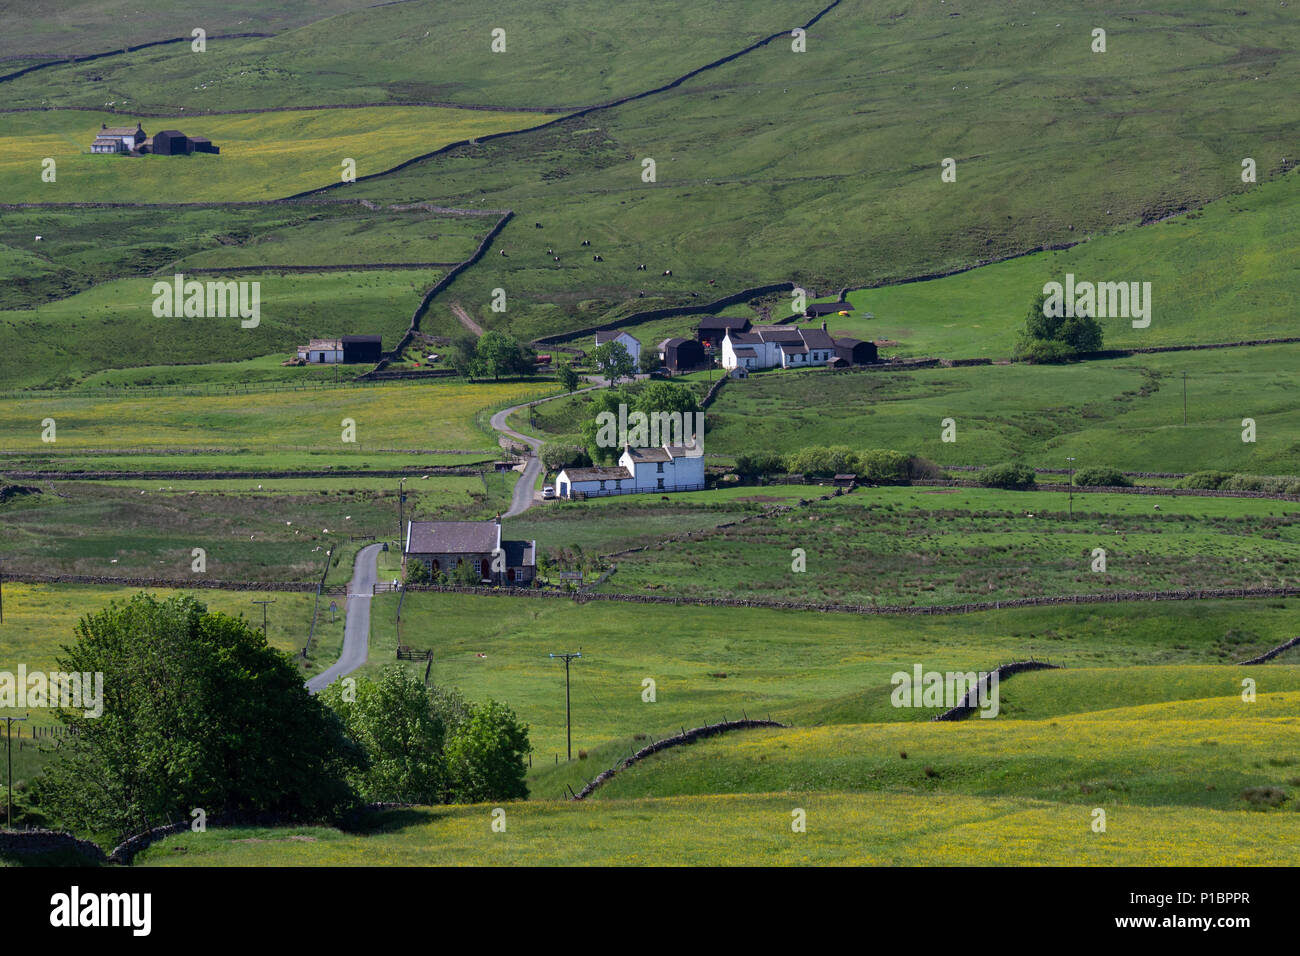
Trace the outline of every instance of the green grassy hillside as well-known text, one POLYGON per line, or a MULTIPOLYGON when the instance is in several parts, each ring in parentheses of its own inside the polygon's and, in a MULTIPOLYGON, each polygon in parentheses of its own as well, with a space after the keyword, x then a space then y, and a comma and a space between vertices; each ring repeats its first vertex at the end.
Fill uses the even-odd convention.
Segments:
POLYGON ((586 866, 751 865, 1131 865, 1284 865, 1291 862, 1289 846, 1300 836, 1300 815, 1211 812, 1196 808, 1123 807, 1110 810, 1105 834, 1092 833, 1089 808, 1022 800, 980 799, 955 795, 799 793, 593 802, 589 804, 506 804, 506 832, 493 833, 489 805, 388 811, 369 834, 346 834, 325 828, 237 829, 176 836, 154 845, 137 859, 139 865, 582 865, 586 866), (792 833, 792 810, 806 810, 807 832, 792 833))
POLYGON ((140 119, 147 133, 176 128, 190 136, 207 136, 221 151, 217 155, 198 153, 187 156, 111 156, 91 154, 90 145, 101 125, 135 125, 136 117, 79 111, 55 111, 9 114, 0 141, 0 202, 79 202, 83 201, 190 202, 276 199, 341 181, 343 159, 353 159, 356 177, 374 174, 450 143, 494 132, 536 125, 549 118, 544 114, 453 110, 421 107, 348 109, 140 119), (53 183, 41 180, 41 160, 55 159, 57 178, 53 183))

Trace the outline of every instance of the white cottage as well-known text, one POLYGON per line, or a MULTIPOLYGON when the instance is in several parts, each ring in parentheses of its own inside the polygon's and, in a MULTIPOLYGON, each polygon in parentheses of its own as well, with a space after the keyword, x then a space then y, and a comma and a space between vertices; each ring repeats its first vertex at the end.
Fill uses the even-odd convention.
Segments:
POLYGON ((693 445, 665 446, 654 448, 625 448, 617 467, 566 468, 557 475, 556 488, 558 497, 572 499, 627 494, 702 490, 705 486, 704 461, 701 447, 697 443, 693 445))
POLYGON ((139 149, 145 142, 147 135, 139 122, 136 128, 124 127, 111 127, 101 124, 101 128, 91 145, 91 153, 126 153, 139 149))
POLYGON ((639 368, 641 348, 640 341, 625 331, 618 330, 614 331, 600 331, 595 334, 595 341, 597 347, 610 342, 618 342, 623 345, 631 357, 634 364, 639 368))
POLYGON ((722 364, 724 368, 751 370, 773 368, 797 368, 823 366, 832 363, 837 357, 836 343, 825 329, 801 329, 784 326, 756 326, 750 332, 727 331, 722 343, 722 364))
POLYGON ((344 351, 342 339, 311 339, 307 345, 299 347, 297 351, 298 358, 310 364, 335 364, 344 362, 344 351))

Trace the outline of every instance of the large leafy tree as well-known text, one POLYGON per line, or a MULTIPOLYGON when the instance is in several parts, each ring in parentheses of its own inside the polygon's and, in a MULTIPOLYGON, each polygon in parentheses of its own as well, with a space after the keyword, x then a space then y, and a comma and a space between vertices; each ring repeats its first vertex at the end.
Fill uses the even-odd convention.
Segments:
POLYGON ((506 705, 489 699, 485 704, 466 704, 464 716, 451 730, 447 741, 446 754, 452 801, 465 803, 528 798, 528 790, 525 780, 527 755, 532 751, 527 726, 519 722, 514 712, 506 705))
POLYGON ((636 372, 636 365, 627 349, 621 342, 611 341, 598 346, 590 353, 589 357, 596 368, 612 384, 624 379, 632 379, 636 372))
POLYGON ((446 767, 443 752, 446 722, 435 709, 423 683, 409 671, 397 665, 386 667, 377 680, 358 678, 354 694, 344 694, 342 682, 337 682, 321 694, 326 703, 338 713, 352 740, 368 754, 368 766, 353 773, 350 781, 364 799, 372 801, 394 801, 420 803, 441 803, 447 791, 446 767))
POLYGON ((476 357, 483 375, 489 375, 496 379, 503 375, 521 375, 530 374, 535 371, 535 355, 523 346, 513 336, 493 329, 484 333, 478 340, 476 347, 476 357))
POLYGON ((576 390, 580 382, 580 377, 570 361, 560 361, 557 366, 557 377, 560 383, 567 393, 571 393, 576 390))
POLYGON ((60 823, 79 829, 126 832, 188 817, 200 807, 210 816, 222 812, 273 813, 300 819, 324 819, 356 802, 346 776, 365 763, 364 753, 350 743, 337 716, 306 691, 299 671, 285 654, 268 646, 262 634, 241 618, 210 612, 194 597, 173 597, 164 601, 142 594, 84 618, 76 627, 77 641, 58 662, 63 671, 103 674, 103 715, 88 718, 82 711, 60 711, 58 716, 72 731, 39 782, 42 803, 60 823))
POLYGON ((1056 310, 1047 308, 1048 296, 1041 292, 1033 302, 1026 316, 1026 324, 1015 350, 1015 357, 1022 361, 1041 364, 1066 362, 1074 358, 1080 353, 1101 350, 1103 343, 1103 333, 1099 321, 1085 313, 1068 316, 1055 314, 1056 310))

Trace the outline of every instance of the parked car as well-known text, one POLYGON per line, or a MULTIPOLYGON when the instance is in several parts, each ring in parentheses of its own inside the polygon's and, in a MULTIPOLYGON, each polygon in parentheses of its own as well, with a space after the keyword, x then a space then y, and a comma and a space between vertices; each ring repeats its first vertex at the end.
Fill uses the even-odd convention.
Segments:
POLYGON ((555 487, 548 485, 544 486, 542 494, 543 498, 548 500, 556 498, 555 487))

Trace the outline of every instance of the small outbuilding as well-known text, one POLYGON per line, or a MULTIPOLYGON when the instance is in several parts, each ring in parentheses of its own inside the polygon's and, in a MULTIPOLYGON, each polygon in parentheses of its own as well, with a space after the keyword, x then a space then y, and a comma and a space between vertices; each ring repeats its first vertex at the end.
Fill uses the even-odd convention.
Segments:
POLYGON ((814 303, 807 306, 805 312, 805 318, 817 318, 829 315, 837 315, 842 312, 849 313, 853 312, 853 306, 845 301, 826 303, 814 303))
POLYGON ((382 354, 382 342, 380 334, 372 335, 346 335, 341 338, 342 354, 342 362, 347 363, 372 363, 380 361, 382 354))
POLYGON ((667 339, 660 343, 658 350, 662 364, 672 372, 677 373, 689 371, 707 366, 709 360, 700 342, 679 337, 667 339))
POLYGON ((876 363, 878 359, 878 348, 873 342, 868 342, 849 337, 836 337, 834 340, 835 350, 838 357, 849 365, 864 365, 876 363))

